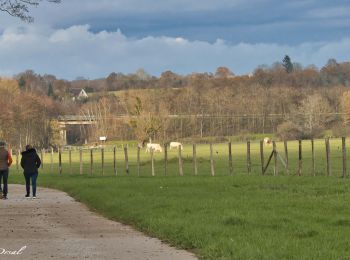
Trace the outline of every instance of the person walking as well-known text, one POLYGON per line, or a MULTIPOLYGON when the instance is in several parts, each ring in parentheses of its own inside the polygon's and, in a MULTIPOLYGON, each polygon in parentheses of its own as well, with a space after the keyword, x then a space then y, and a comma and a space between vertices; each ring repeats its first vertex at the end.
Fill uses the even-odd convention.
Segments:
POLYGON ((2 195, 2 199, 7 199, 8 189, 8 182, 9 168, 11 165, 13 160, 12 159, 11 153, 5 148, 6 144, 5 142, 1 141, 0 142, 0 180, 2 180, 3 184, 2 195))
POLYGON ((30 180, 32 184, 32 193, 34 200, 36 197, 36 182, 38 175, 38 170, 41 164, 41 161, 36 151, 30 144, 26 145, 26 150, 21 153, 22 156, 20 164, 24 171, 24 175, 26 184, 26 193, 25 197, 28 198, 30 197, 30 180))

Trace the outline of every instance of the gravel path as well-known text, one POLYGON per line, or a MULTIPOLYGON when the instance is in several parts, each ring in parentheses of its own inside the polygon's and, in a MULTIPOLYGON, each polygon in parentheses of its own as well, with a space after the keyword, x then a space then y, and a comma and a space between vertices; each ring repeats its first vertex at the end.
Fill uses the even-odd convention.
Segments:
POLYGON ((173 248, 154 238, 150 238, 126 225, 109 220, 89 211, 87 207, 71 198, 66 193, 50 189, 38 188, 38 199, 24 199, 25 187, 20 185, 9 185, 9 200, 0 200, 0 259, 100 259, 182 259, 197 259, 194 255, 186 251, 173 248), (7 255, 16 252, 21 254, 13 255, 7 255), (26 246, 21 252, 17 251, 26 246))

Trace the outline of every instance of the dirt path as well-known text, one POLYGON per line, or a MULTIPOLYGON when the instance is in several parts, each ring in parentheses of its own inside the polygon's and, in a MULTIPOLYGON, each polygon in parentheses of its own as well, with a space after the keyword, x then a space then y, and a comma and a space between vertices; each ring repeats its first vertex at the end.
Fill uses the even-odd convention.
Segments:
POLYGON ((134 230, 128 226, 109 220, 89 211, 86 206, 75 201, 65 193, 51 189, 39 188, 38 192, 39 196, 36 200, 24 198, 25 188, 20 185, 9 185, 9 200, 0 200, 0 259, 116 259, 197 259, 190 253, 170 247, 157 239, 148 237, 141 233, 134 230), (25 246, 27 247, 17 255, 5 255, 4 250, 11 251, 16 251, 25 246))

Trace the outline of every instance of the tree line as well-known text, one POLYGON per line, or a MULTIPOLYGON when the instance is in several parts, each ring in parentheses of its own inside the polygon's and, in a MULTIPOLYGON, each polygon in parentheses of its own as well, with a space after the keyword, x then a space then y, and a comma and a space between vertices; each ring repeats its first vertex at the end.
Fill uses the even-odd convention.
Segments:
POLYGON ((170 71, 165 71, 158 77, 152 76, 142 69, 130 74, 112 73, 105 78, 91 80, 80 78, 71 81, 59 79, 52 75, 41 75, 29 70, 17 75, 12 79, 0 79, 0 85, 2 113, 0 115, 0 136, 17 146, 29 142, 44 147, 59 145, 59 127, 56 120, 59 115, 76 115, 95 116, 98 122, 93 125, 68 128, 72 143, 88 141, 93 142, 97 141, 99 136, 107 136, 111 139, 136 139, 140 141, 151 139, 165 142, 175 139, 203 139, 207 137, 215 137, 219 140, 224 140, 228 136, 239 135, 243 138, 253 133, 274 133, 285 139, 319 137, 326 134, 331 135, 343 135, 348 133, 347 124, 350 120, 350 62, 338 62, 332 58, 320 70, 314 66, 303 67, 299 64, 292 62, 290 57, 286 55, 282 61, 269 66, 260 66, 248 75, 235 75, 228 67, 220 67, 213 73, 194 73, 187 75, 180 75, 170 71), (74 89, 85 89, 89 96, 87 99, 74 99, 74 89))

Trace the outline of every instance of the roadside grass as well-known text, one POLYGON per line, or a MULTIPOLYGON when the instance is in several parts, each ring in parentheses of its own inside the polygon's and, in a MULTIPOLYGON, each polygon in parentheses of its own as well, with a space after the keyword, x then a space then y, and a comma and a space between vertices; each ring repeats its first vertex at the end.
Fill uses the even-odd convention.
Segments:
MULTIPOLYGON (((333 177, 243 176, 223 176, 219 177, 201 176, 167 177, 94 177, 74 175, 65 175, 61 176, 42 174, 39 177, 39 185, 65 191, 77 200, 85 204, 92 210, 100 213, 108 218, 132 225, 139 230, 168 242, 172 245, 192 251, 202 259, 346 259, 350 257, 349 237, 350 233, 350 196, 348 179, 342 179, 333 177)), ((23 183, 22 175, 12 174, 10 181, 16 183, 23 183)))
MULTIPOLYGON (((325 160, 324 141, 320 140, 315 143, 316 155, 316 176, 311 176, 311 146, 305 141, 303 145, 303 177, 295 176, 297 165, 297 142, 289 142, 290 176, 280 167, 280 176, 272 176, 272 167, 265 176, 261 176, 259 143, 252 143, 252 160, 253 164, 251 176, 246 173, 246 143, 234 144, 233 152, 235 176, 228 176, 227 144, 214 144, 216 177, 210 176, 209 145, 198 145, 199 176, 193 176, 191 150, 191 146, 184 146, 184 176, 178 176, 177 152, 173 150, 169 154, 169 176, 163 176, 163 155, 156 153, 156 176, 151 178, 149 155, 142 152, 141 177, 136 177, 136 151, 130 148, 130 176, 126 176, 123 166, 121 150, 118 154, 118 176, 113 176, 113 165, 110 152, 106 152, 105 176, 101 177, 97 150, 94 159, 95 171, 93 176, 89 176, 89 162, 84 163, 84 174, 79 176, 78 154, 74 154, 73 174, 68 173, 67 154, 63 155, 63 174, 59 176, 56 165, 50 174, 50 165, 46 163, 38 178, 39 185, 64 191, 93 210, 111 219, 132 225, 137 229, 168 242, 172 245, 192 251, 202 259, 350 259, 350 205, 349 178, 339 178, 341 171, 341 152, 338 148, 341 141, 335 139, 331 143, 333 177, 325 177, 325 160)), ((23 176, 12 167, 10 178, 10 183, 23 183, 23 176)), ((282 154, 283 146, 278 142, 277 148, 282 154)), ((266 158, 271 151, 266 147, 266 158)))

